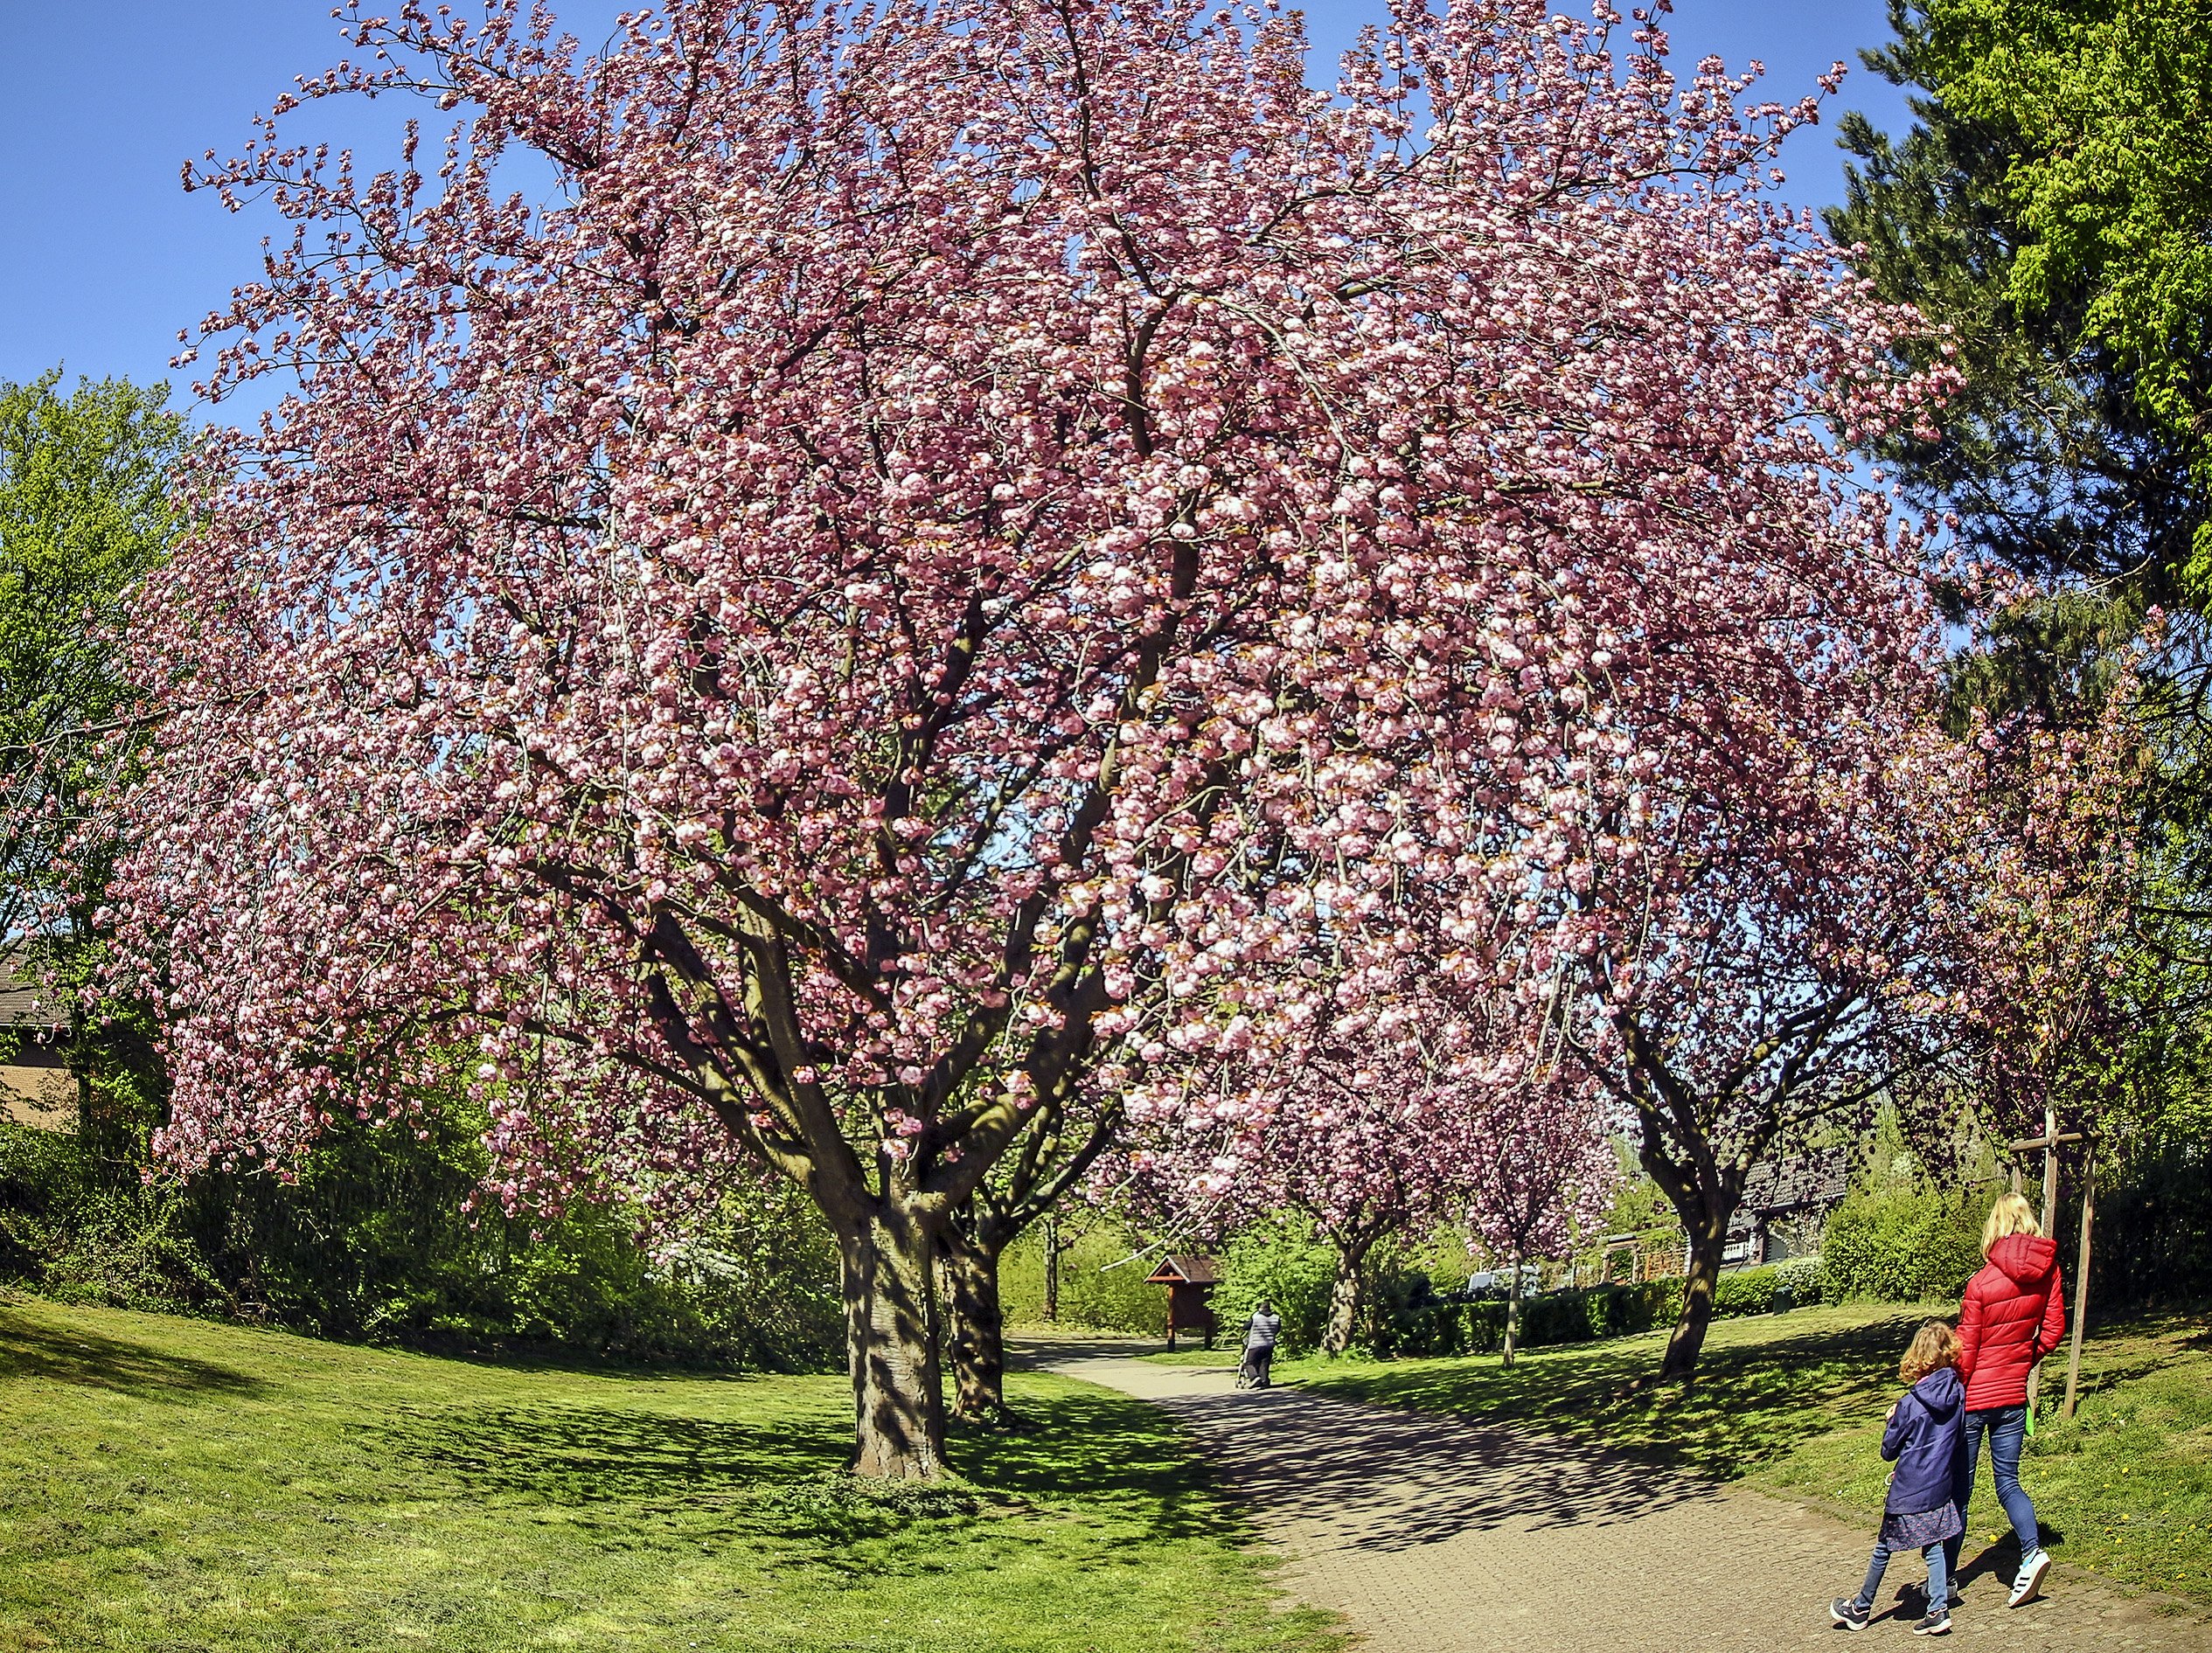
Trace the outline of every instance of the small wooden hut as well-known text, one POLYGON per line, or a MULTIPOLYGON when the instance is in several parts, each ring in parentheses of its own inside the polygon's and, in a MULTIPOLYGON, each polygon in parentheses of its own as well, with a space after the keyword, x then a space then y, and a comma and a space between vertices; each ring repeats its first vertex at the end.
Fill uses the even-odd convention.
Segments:
POLYGON ((1147 1283, 1166 1285, 1169 1293, 1167 1322, 1168 1348, 1174 1349, 1179 1332, 1196 1332, 1202 1336, 1206 1348, 1212 1348, 1217 1324, 1209 1300, 1219 1277, 1212 1259, 1191 1255, 1165 1257, 1147 1278, 1147 1283))

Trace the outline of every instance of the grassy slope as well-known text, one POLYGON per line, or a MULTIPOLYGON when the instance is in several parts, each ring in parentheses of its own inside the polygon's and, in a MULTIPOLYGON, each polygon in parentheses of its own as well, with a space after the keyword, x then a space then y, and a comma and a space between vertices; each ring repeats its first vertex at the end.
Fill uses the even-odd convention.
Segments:
POLYGON ((17 1299, 0 1302, 0 1647, 87 1650, 525 1649, 949 1650, 1067 1653, 1184 1648, 1264 1653, 1335 1646, 1318 1616, 1275 1613, 1263 1579, 1172 1428, 1152 1409, 1062 1379, 1018 1378, 1014 1399, 1040 1420, 1036 1434, 961 1442, 968 1488, 888 1498, 856 1495, 837 1471, 847 1442, 849 1392, 839 1379, 678 1377, 470 1363, 338 1345, 202 1323, 17 1299))
MULTIPOLYGON (((1509 1372, 1494 1357, 1372 1363, 1277 1362, 1276 1377, 1350 1397, 1589 1435, 1718 1479, 1742 1478, 1828 1506, 1871 1529, 1879 1518, 1888 1472, 1878 1454, 1882 1415, 1896 1393, 1895 1361, 1924 1311, 1861 1305, 1715 1323, 1695 1387, 1687 1393, 1656 1379, 1662 1334, 1531 1351, 1509 1372)), ((2042 1421, 2021 1475, 2061 1557, 2128 1583, 2212 1601, 2212 1332, 2201 1316, 2140 1319, 2097 1329, 2084 1351, 2084 1394, 2075 1422, 2042 1421)), ((1992 1565, 2010 1566, 2013 1549, 1984 1469, 1972 1508, 1974 1540, 2000 1545, 1992 1565)), ((2062 1389, 2063 1361, 2054 1361, 2046 1375, 2062 1389)))

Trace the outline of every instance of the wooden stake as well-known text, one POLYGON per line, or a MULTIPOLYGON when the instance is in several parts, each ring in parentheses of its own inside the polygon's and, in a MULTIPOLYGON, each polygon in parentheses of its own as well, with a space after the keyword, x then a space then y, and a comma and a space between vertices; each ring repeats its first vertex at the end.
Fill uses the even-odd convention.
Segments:
POLYGON ((2048 1105, 2045 1110, 2043 1196, 2042 1217, 2042 1229, 2045 1235, 2053 1235, 2057 1215, 2058 1178, 2057 1144, 2062 1140, 2057 1130, 2055 1109, 2048 1105))
MULTIPOLYGON (((2058 1131, 2055 1106, 2046 1103, 2043 1136, 2024 1143, 2014 1143, 2015 1149, 2040 1147, 2044 1156, 2042 1232, 2055 1240, 2058 1191, 2057 1145, 2063 1140, 2078 1140, 2078 1133, 2070 1133, 2062 1137, 2058 1131)), ((2026 1405, 2032 1415, 2038 1399, 2042 1366, 2040 1360, 2030 1372, 2026 1405)))
POLYGON ((2090 1275, 2094 1196, 2094 1145, 2085 1151, 2082 1198, 2082 1210, 2069 1355, 2063 1414, 2069 1420, 2074 1417, 2076 1403, 2090 1275))

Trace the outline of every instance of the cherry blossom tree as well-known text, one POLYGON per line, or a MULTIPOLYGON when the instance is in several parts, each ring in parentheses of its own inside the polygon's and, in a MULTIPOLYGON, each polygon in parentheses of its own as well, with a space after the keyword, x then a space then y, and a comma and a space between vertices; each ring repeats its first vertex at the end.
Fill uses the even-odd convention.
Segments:
POLYGON ((1605 1207, 1618 1169, 1593 1087, 1556 1070, 1539 1075, 1527 1065, 1520 1019, 1473 1012, 1430 980, 1410 976, 1402 985, 1401 1031, 1385 1033, 1367 1012, 1315 1016, 1290 1035, 1207 1070, 1152 1080, 1130 1090, 1131 1133, 1112 1169, 1158 1225, 1219 1234, 1289 1209, 1303 1214, 1335 1254, 1335 1272, 1321 1346, 1326 1355, 1343 1354, 1355 1332, 1375 1246, 1425 1223, 1464 1213, 1492 1250, 1523 1259, 1562 1252, 1570 1230, 1605 1207))
POLYGON ((1248 1218, 1289 1207, 1304 1215, 1335 1254, 1335 1268, 1320 1348, 1332 1358, 1346 1351, 1358 1327, 1372 1255, 1378 1244, 1443 1214, 1461 1136, 1481 1128, 1464 1093, 1402 1059, 1361 1062, 1334 1052, 1283 1077, 1283 1094, 1265 1114, 1265 1126, 1226 1169, 1229 1207, 1248 1218))
MULTIPOLYGON (((335 1112, 389 1113, 457 1046, 473 1052, 499 1198, 538 1205, 618 1186, 673 1207, 762 1169, 806 1190, 840 1245, 861 1472, 929 1477, 944 1463, 932 1273, 951 1219, 1027 1139, 1121 1093, 1155 1064, 1233 1056, 1326 994, 1394 1037, 1411 959, 1470 991, 1524 984, 1552 893, 1609 889, 1669 847, 1652 836, 1652 708, 1703 733, 1702 763, 1760 708, 1777 651, 1890 657, 1893 572, 1916 554, 1877 501, 1853 500, 1827 440, 1909 422, 1944 377, 1899 378, 1885 352, 1900 324, 1761 191, 1774 144, 1812 106, 1739 105, 1749 86, 1708 62, 1678 86, 1659 31, 1599 3, 1581 24, 1522 0, 1399 6, 1326 98, 1309 91, 1295 24, 1168 0, 893 0, 869 10, 672 0, 590 56, 496 0, 476 19, 405 0, 385 17, 346 11, 357 56, 281 101, 242 156, 192 170, 194 185, 273 201, 297 231, 208 329, 217 399, 269 372, 300 379, 268 420, 199 456, 206 510, 142 600, 132 670, 165 709, 117 886, 120 945, 163 996, 175 1100, 162 1148, 184 1169, 296 1150, 335 1112), (288 133, 326 98, 419 95, 456 122, 372 175, 288 133), (1324 988, 1288 965, 1325 930, 1340 962, 1324 988)), ((1791 773, 1770 740, 1745 758, 1745 786, 1791 773)))
POLYGON ((1642 1166, 1667 1196, 1689 1237, 1685 1302, 1662 1365, 1666 1377, 1691 1376, 1708 1325, 1727 1233, 1751 1167, 1826 1130, 1847 1127, 1957 1049, 1960 997, 1971 990, 1977 941, 1959 919, 1972 909, 1980 867, 1973 840, 1982 802, 1972 783, 1972 755, 1932 726, 1933 670, 1926 670, 1917 720, 1909 681, 1883 691, 1896 715, 1854 719, 1847 704, 1810 705, 1796 726, 1778 723, 1766 741, 1740 729, 1704 763, 1704 732, 1685 731, 1675 764, 1659 764, 1636 806, 1648 812, 1654 851, 1633 867, 1610 867, 1559 903, 1555 1006, 1567 1057, 1635 1118, 1642 1166), (1758 784, 1738 782, 1739 764, 1758 784))
POLYGON ((1530 1259, 1565 1256, 1576 1236, 1603 1218, 1620 1180, 1620 1163, 1592 1087, 1555 1071, 1546 1081, 1511 1087, 1494 1097, 1485 1110, 1479 1136, 1462 1143, 1455 1180, 1471 1233, 1494 1257, 1506 1261, 1510 1268, 1502 1362, 1510 1367, 1516 1355, 1526 1262, 1530 1259))

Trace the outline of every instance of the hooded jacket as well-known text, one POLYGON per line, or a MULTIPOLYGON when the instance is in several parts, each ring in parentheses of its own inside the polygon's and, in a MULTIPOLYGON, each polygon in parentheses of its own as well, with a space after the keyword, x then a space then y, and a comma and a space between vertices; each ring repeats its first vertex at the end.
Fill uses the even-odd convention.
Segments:
POLYGON ((1945 1365, 1921 1379, 1900 1400, 1887 1427, 1882 1446, 1882 1457, 1896 1463, 1885 1508, 1885 1513, 1916 1514, 1941 1508, 1952 1502, 1964 1443, 1964 1384, 1957 1370, 1945 1365))
POLYGON ((1971 1412, 2024 1406, 2028 1376, 2035 1363, 2056 1348, 2064 1336, 2065 1316, 2055 1242, 2045 1237, 2016 1234, 1999 1240, 1965 1289, 1958 1328, 1963 1348, 1960 1368, 1965 1379, 1965 1408, 1971 1412))

